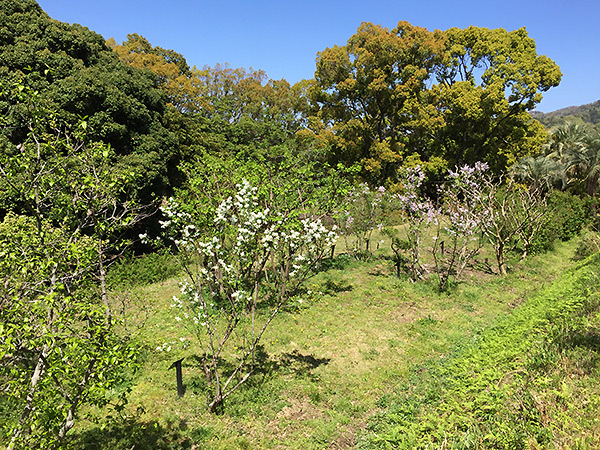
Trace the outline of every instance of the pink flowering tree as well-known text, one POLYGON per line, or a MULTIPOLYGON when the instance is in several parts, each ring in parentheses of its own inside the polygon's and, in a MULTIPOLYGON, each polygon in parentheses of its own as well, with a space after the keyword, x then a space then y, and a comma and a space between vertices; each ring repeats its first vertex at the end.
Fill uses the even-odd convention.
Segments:
POLYGON ((442 201, 442 214, 432 251, 440 290, 446 290, 450 281, 458 282, 469 262, 473 260, 479 252, 483 244, 481 231, 483 225, 487 223, 491 214, 489 209, 483 207, 479 197, 482 192, 481 181, 488 168, 487 164, 478 162, 473 166, 464 166, 453 171, 449 171, 447 183, 440 189, 440 197, 442 201))
POLYGON ((375 189, 370 188, 365 182, 350 190, 346 197, 343 208, 339 210, 336 216, 336 223, 344 239, 347 251, 357 257, 361 257, 368 256, 372 249, 370 244, 374 230, 383 228, 383 224, 387 200, 387 195, 386 190, 382 185, 375 189))
POLYGON ((421 195, 420 189, 425 177, 421 167, 406 168, 399 178, 402 186, 402 191, 393 195, 391 199, 394 208, 401 211, 405 223, 403 227, 405 240, 398 237, 398 230, 387 227, 386 232, 392 239, 392 248, 395 253, 398 273, 404 265, 413 281, 425 278, 427 271, 422 261, 421 250, 424 231, 433 224, 437 224, 439 211, 430 200, 421 195))
POLYGON ((496 259, 498 272, 504 276, 507 272, 507 255, 521 246, 524 250, 524 256, 535 236, 547 219, 548 211, 542 189, 530 188, 520 185, 510 178, 503 183, 502 179, 496 180, 487 173, 487 166, 483 163, 476 163, 473 167, 465 166, 450 173, 455 197, 463 202, 462 205, 467 205, 468 214, 454 219, 454 227, 476 228, 472 222, 476 222, 479 230, 493 248, 496 259))
POLYGON ((327 229, 320 221, 302 217, 293 211, 279 209, 269 196, 262 194, 245 180, 236 186, 235 192, 223 198, 216 208, 204 213, 197 224, 188 207, 178 200, 170 199, 161 208, 166 219, 161 225, 176 247, 187 276, 181 287, 181 295, 174 297, 172 306, 176 312, 175 318, 196 341, 201 352, 200 358, 208 391, 208 406, 211 411, 217 410, 228 396, 246 382, 255 369, 257 348, 268 326, 284 306, 288 304, 299 287, 313 272, 314 267, 324 256, 337 237, 335 232, 327 229))

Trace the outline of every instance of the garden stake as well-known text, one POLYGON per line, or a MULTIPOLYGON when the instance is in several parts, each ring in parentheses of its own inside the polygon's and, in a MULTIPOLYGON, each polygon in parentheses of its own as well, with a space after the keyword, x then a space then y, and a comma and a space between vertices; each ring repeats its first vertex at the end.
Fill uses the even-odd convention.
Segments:
POLYGON ((173 363, 168 369, 172 369, 174 366, 176 369, 177 391, 178 396, 179 398, 183 397, 184 393, 184 391, 182 379, 182 362, 184 358, 181 358, 173 363))

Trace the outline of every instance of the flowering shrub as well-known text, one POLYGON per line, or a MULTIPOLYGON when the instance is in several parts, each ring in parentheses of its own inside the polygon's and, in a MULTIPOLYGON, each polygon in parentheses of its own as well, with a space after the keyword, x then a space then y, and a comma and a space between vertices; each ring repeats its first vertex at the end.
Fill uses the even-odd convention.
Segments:
POLYGON ((467 265, 478 253, 482 246, 482 242, 480 238, 481 225, 489 219, 490 211, 481 207, 479 196, 483 193, 479 182, 489 167, 484 163, 478 162, 472 167, 466 165, 454 171, 450 170, 447 183, 440 190, 440 197, 443 202, 442 211, 445 218, 445 226, 439 227, 437 234, 434 238, 433 253, 440 290, 446 289, 451 278, 458 281, 467 265))
POLYGON ((257 189, 244 180, 237 188, 237 192, 221 201, 211 214, 212 227, 203 231, 195 224, 191 214, 176 199, 171 199, 161 208, 167 220, 161 224, 177 248, 188 279, 181 285, 181 295, 174 298, 172 306, 176 311, 175 319, 197 338, 203 352, 201 356, 207 387, 211 392, 208 399, 209 408, 212 412, 234 391, 247 380, 253 371, 257 346, 269 324, 277 314, 293 297, 300 284, 311 275, 311 271, 336 239, 336 233, 326 229, 319 220, 301 219, 295 214, 272 210, 266 203, 266 199, 259 199, 257 189), (234 368, 225 373, 221 366, 225 358, 229 358, 228 365, 234 368))
MULTIPOLYGON (((524 258, 536 235, 547 219, 548 212, 542 190, 538 188, 529 188, 517 184, 513 179, 509 179, 504 183, 500 180, 495 180, 486 173, 487 167, 484 163, 476 163, 474 167, 465 166, 454 172, 450 171, 450 178, 453 182, 456 197, 468 206, 469 214, 461 219, 451 216, 451 222, 460 227, 471 227, 470 221, 477 223, 481 232, 494 249, 499 274, 507 274, 506 256, 509 252, 522 246, 524 258)), ((455 199, 449 203, 456 203, 455 199)))
POLYGON ((406 222, 406 240, 400 240, 394 229, 387 229, 386 233, 392 238, 392 248, 396 255, 396 262, 399 272, 401 265, 405 267, 413 280, 422 279, 427 272, 421 260, 421 250, 422 236, 425 229, 432 224, 437 224, 439 211, 430 200, 422 197, 419 191, 425 177, 421 167, 406 168, 401 176, 402 192, 393 195, 391 201, 394 207, 401 211, 406 222))

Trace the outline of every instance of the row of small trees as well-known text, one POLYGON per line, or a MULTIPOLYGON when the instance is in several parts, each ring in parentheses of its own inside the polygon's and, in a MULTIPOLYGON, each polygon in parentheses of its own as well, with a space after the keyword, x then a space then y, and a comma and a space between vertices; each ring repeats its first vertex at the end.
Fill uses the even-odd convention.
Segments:
POLYGON ((372 192, 366 185, 361 188, 362 201, 348 201, 349 209, 342 214, 342 223, 348 223, 348 217, 354 218, 345 231, 355 237, 356 247, 348 247, 351 251, 364 250, 360 243, 377 227, 391 239, 398 271, 405 270, 413 280, 425 279, 431 271, 437 275, 440 289, 444 290, 452 280, 458 281, 466 268, 486 242, 493 248, 498 273, 507 274, 506 256, 510 252, 520 248, 523 259, 527 256, 537 234, 548 219, 550 210, 547 206, 545 191, 541 187, 519 184, 512 178, 494 178, 488 173, 486 163, 477 163, 473 166, 465 166, 449 171, 445 182, 438 189, 438 199, 436 203, 419 192, 426 177, 420 167, 405 170, 399 181, 400 189, 398 193, 387 193, 382 187, 372 192), (425 231, 432 228, 434 236, 431 248, 434 264, 433 271, 428 270, 423 260, 423 239, 425 231), (403 225, 396 227, 384 227, 384 223, 392 217, 392 224, 398 212, 403 225))
POLYGON ((93 33, 50 20, 34 1, 12 1, 3 4, 7 36, 0 50, 9 79, 24 78, 42 94, 20 85, 0 88, 1 135, 0 170, 0 402, 14 414, 1 424, 11 448, 52 448, 62 445, 82 403, 106 405, 109 390, 118 384, 134 361, 137 347, 121 327, 124 318, 116 312, 106 281, 107 268, 128 243, 122 235, 152 210, 131 200, 183 186, 163 206, 163 239, 180 260, 188 279, 173 304, 178 318, 197 340, 208 389, 208 405, 213 411, 253 373, 259 341, 272 319, 287 305, 334 241, 333 220, 345 238, 355 233, 356 243, 346 245, 356 254, 373 250, 372 231, 387 225, 379 218, 389 209, 400 211, 406 223, 407 239, 393 238, 399 261, 414 280, 427 277, 430 271, 422 261, 424 229, 439 224, 433 252, 441 288, 460 275, 479 247, 482 232, 495 247, 499 272, 505 271, 504 255, 518 238, 526 251, 531 225, 501 225, 507 216, 538 210, 512 192, 536 196, 534 191, 510 188, 479 175, 477 167, 451 174, 436 206, 421 196, 422 172, 407 171, 397 192, 360 186, 352 189, 343 168, 327 169, 309 160, 359 162, 372 181, 394 176, 408 150, 422 149, 423 159, 432 169, 457 160, 488 158, 501 171, 505 156, 497 147, 508 141, 515 156, 525 153, 543 137, 543 131, 526 113, 542 98, 536 93, 557 84, 561 74, 554 62, 539 56, 526 32, 471 28, 434 34, 402 22, 392 31, 365 23, 343 48, 326 49, 318 58, 316 79, 291 86, 284 80, 267 82, 263 73, 218 67, 201 71, 190 70, 181 54, 152 46, 140 36, 131 36, 123 46, 110 43, 121 59, 134 66, 148 68, 156 75, 126 67, 93 33), (489 91, 501 94, 476 122, 463 105, 489 104, 489 91), (470 76, 481 60, 489 66, 478 85, 470 76), (174 168, 189 155, 197 156, 201 162, 174 168), (218 154, 233 165, 229 166, 209 157, 218 154), (223 357, 233 361, 233 368, 223 369, 223 357), (48 55, 60 63, 48 70, 48 55), (530 85, 541 73, 544 86, 530 85), (20 44, 36 42, 34 53, 20 44), (41 106, 44 101, 54 105, 52 113, 41 106), (380 73, 395 74, 383 84, 380 73), (311 154, 289 158, 290 152, 311 154), (426 79, 438 81, 428 89, 426 79), (423 44, 415 54, 414 41, 423 44), (425 158, 441 152, 444 158, 425 158), (388 50, 376 51, 383 42, 388 50))

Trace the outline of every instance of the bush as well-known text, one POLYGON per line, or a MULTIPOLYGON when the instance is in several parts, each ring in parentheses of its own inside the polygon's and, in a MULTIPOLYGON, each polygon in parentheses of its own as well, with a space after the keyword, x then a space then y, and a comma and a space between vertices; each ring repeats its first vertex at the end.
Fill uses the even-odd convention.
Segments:
POLYGON ((541 253, 552 249, 556 240, 567 241, 579 234, 584 227, 592 221, 594 214, 594 207, 595 201, 592 197, 586 196, 581 197, 568 192, 558 191, 551 191, 548 197, 548 207, 551 211, 546 224, 541 229, 533 241, 530 249, 531 253, 541 253))
POLYGON ((580 241, 574 255, 573 259, 577 261, 582 260, 595 253, 600 251, 600 233, 595 231, 591 231, 583 236, 580 241))
POLYGON ((114 265, 110 269, 107 276, 109 286, 114 287, 120 285, 146 285, 163 281, 178 274, 180 270, 180 267, 171 255, 165 251, 161 251, 153 253, 145 254, 140 256, 136 256, 132 254, 128 254, 124 256, 114 265))

